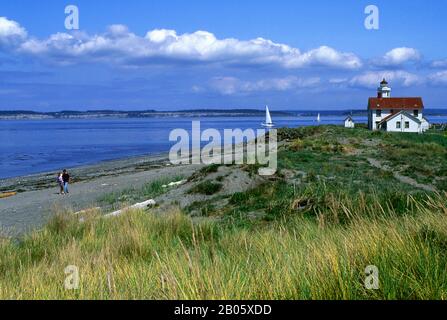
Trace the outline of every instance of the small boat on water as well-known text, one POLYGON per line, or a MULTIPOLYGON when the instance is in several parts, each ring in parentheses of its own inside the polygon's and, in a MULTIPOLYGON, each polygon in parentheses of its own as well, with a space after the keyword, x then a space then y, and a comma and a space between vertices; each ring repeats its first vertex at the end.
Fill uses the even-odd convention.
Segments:
POLYGON ((264 127, 271 128, 275 126, 273 122, 272 121, 268 106, 266 106, 266 118, 265 123, 262 123, 263 128, 264 127))
POLYGON ((318 123, 321 122, 320 112, 319 114, 318 112, 317 121, 318 123))

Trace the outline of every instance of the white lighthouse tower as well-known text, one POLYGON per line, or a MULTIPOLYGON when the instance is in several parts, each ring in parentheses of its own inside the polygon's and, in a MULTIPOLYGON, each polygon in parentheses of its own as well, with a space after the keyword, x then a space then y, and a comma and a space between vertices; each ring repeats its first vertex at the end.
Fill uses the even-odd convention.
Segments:
POLYGON ((384 78, 383 80, 380 84, 380 86, 378 89, 378 98, 390 98, 391 96, 391 89, 388 85, 388 83, 384 78))

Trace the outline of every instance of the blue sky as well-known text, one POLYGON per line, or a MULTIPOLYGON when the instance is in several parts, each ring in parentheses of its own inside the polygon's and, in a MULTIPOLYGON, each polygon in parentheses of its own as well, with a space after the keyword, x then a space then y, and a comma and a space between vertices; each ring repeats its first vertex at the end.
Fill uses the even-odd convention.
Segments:
POLYGON ((447 107, 447 49, 446 28, 447 3, 443 1, 364 1, 360 0, 268 1, 180 1, 104 0, 67 2, 56 0, 26 1, 0 2, 0 110, 26 109, 42 111, 102 109, 138 110, 147 109, 168 110, 198 108, 261 108, 267 103, 274 109, 359 109, 365 107, 368 96, 374 96, 379 79, 387 76, 393 89, 393 96, 423 96, 427 108, 447 107), (80 31, 65 30, 65 5, 74 4, 79 8, 80 31), (379 8, 379 30, 368 30, 364 27, 365 7, 371 3, 379 8))

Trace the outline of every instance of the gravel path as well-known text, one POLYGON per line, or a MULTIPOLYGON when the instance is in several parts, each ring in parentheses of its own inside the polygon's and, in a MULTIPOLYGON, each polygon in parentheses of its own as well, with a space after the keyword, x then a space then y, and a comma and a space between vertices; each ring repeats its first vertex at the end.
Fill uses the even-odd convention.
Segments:
POLYGON ((409 177, 401 175, 401 174, 384 165, 379 161, 373 158, 369 158, 367 159, 372 166, 385 171, 392 172, 394 177, 401 182, 412 186, 416 188, 424 190, 430 192, 437 192, 437 189, 433 186, 419 183, 415 180, 409 177))

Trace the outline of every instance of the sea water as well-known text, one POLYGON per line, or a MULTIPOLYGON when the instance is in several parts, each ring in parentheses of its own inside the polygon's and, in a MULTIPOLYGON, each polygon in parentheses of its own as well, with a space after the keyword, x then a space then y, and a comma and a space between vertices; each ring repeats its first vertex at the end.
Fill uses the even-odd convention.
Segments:
MULTIPOLYGON (((10 120, 0 121, 0 179, 56 170, 97 163, 102 161, 168 152, 175 142, 169 142, 169 134, 174 129, 181 128, 190 131, 192 121, 200 120, 202 130, 213 128, 218 129, 222 134, 224 129, 259 129, 264 117, 204 117, 200 118, 158 117, 156 118, 95 119, 82 119, 70 120, 64 119, 42 120, 10 120)), ((315 117, 275 117, 274 121, 278 127, 294 127, 318 125, 315 117)), ((320 124, 333 124, 342 125, 345 117, 341 116, 322 117, 320 124)), ((366 117, 355 118, 356 122, 366 123, 366 117)))

